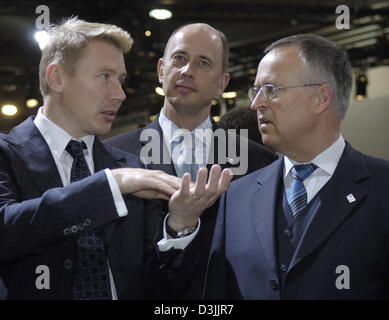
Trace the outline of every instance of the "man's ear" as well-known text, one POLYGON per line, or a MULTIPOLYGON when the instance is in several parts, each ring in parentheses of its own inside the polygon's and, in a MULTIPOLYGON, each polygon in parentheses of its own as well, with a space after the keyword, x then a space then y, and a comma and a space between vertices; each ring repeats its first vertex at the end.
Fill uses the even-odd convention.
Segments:
POLYGON ((163 58, 160 58, 158 61, 157 69, 158 73, 159 83, 162 84, 164 75, 164 63, 163 58))
POLYGON ((46 78, 48 85, 53 92, 59 93, 63 91, 63 85, 64 81, 63 76, 63 72, 64 72, 61 67, 57 64, 52 63, 47 67, 46 72, 46 78))
POLYGON ((334 97, 334 91, 332 87, 329 83, 324 83, 319 87, 318 92, 319 90, 316 107, 316 113, 320 113, 324 111, 329 107, 332 106, 334 97))
POLYGON ((228 73, 223 73, 221 76, 219 86, 216 92, 218 96, 222 94, 227 86, 230 80, 230 74, 228 73))

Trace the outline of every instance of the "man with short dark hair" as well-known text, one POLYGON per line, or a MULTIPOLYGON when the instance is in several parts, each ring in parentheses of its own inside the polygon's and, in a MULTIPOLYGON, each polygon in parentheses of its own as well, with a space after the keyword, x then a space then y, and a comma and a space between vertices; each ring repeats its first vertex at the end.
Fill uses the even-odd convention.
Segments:
MULTIPOLYGON (((196 23, 179 27, 168 40, 164 55, 158 62, 158 75, 165 95, 163 108, 156 119, 146 127, 111 138, 106 143, 141 156, 141 158, 147 157, 148 144, 154 143, 158 147, 151 151, 157 160, 148 165, 149 168, 161 170, 180 177, 190 171, 193 181, 198 171, 215 163, 220 164, 222 168, 229 168, 236 173, 235 178, 267 165, 276 159, 275 154, 258 144, 234 134, 228 134, 217 126, 210 116, 212 98, 222 94, 231 77, 227 72, 229 49, 227 41, 223 33, 206 24, 196 23), (149 133, 152 138, 157 137, 150 142, 146 139, 149 133)), ((161 267, 148 278, 150 284, 160 282, 167 273, 170 280, 161 288, 167 290, 172 282, 182 284, 183 289, 171 295, 166 292, 158 293, 158 297, 170 297, 190 299, 201 299, 210 246, 216 217, 217 203, 201 214, 200 243, 198 247, 193 243, 191 247, 196 248, 196 257, 193 262, 196 267, 195 280, 190 287, 185 287, 185 282, 178 279, 172 280, 171 275, 180 258, 169 260, 177 262, 167 263, 165 259, 165 253, 157 252, 158 263, 161 267)), ((160 251, 175 248, 181 249, 186 246, 175 246, 179 239, 168 239, 168 237, 180 237, 184 234, 188 235, 188 231, 193 232, 198 224, 198 217, 189 220, 187 214, 184 222, 176 222, 182 218, 170 214, 165 223, 168 232, 162 232, 157 239, 160 251)), ((188 204, 188 208, 199 205, 197 199, 188 204)))

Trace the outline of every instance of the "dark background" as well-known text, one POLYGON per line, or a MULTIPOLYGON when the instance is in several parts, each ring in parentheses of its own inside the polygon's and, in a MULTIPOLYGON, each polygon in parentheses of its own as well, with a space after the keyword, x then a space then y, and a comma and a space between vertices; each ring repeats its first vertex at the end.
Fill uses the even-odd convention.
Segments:
POLYGON ((50 23, 57 23, 61 18, 75 16, 93 22, 113 23, 129 31, 135 41, 133 48, 126 58, 126 65, 129 76, 125 86, 127 97, 121 108, 114 125, 115 133, 129 124, 138 127, 148 123, 151 116, 156 114, 163 105, 163 97, 155 94, 155 87, 159 85, 156 71, 158 58, 162 56, 164 47, 169 36, 178 26, 190 22, 203 22, 208 23, 224 32, 229 40, 231 48, 229 71, 233 78, 225 91, 238 91, 237 98, 228 100, 220 98, 212 110, 213 115, 218 115, 237 105, 249 104, 247 97, 247 89, 253 84, 257 66, 264 48, 273 41, 285 36, 297 33, 314 33, 322 35, 337 42, 349 51, 352 63, 356 70, 362 70, 369 67, 389 64, 389 1, 287 1, 271 0, 267 1, 253 0, 167 0, 155 1, 133 0, 35 1, 10 1, 0 0, 0 106, 7 102, 16 104, 20 110, 13 118, 0 114, 0 132, 7 132, 27 117, 37 112, 37 108, 30 109, 25 106, 26 99, 31 96, 38 98, 41 105, 43 101, 39 92, 38 68, 41 51, 33 37, 35 30, 35 21, 40 14, 35 13, 36 7, 43 4, 50 8, 50 23), (335 12, 337 6, 343 4, 350 8, 350 30, 336 30, 335 21, 338 16, 335 12), (148 12, 154 8, 166 8, 173 12, 173 16, 170 20, 158 21, 148 16, 148 12), (151 30, 151 38, 144 35, 145 30, 151 30))

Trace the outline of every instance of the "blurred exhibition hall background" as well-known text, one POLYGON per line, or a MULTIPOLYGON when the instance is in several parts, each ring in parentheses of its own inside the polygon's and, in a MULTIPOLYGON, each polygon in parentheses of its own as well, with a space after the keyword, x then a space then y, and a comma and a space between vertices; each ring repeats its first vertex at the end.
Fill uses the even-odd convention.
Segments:
POLYGON ((326 0, 299 0, 295 1, 277 0, 89 0, 78 1, 58 0, 52 1, 0 0, 0 132, 7 132, 30 115, 35 115, 42 101, 39 91, 38 68, 41 51, 35 35, 38 30, 41 12, 37 7, 44 4, 49 10, 50 23, 55 23, 65 17, 75 16, 90 21, 116 24, 130 32, 135 41, 133 48, 125 60, 129 76, 125 84, 126 99, 121 108, 113 127, 111 135, 143 126, 150 122, 159 111, 163 103, 156 72, 158 58, 162 56, 164 47, 171 32, 179 26, 189 22, 207 22, 225 33, 231 45, 230 65, 228 69, 232 77, 224 95, 213 101, 212 114, 216 119, 232 108, 250 106, 247 91, 254 81, 257 66, 264 48, 273 41, 285 36, 300 33, 315 33, 335 41, 349 52, 354 70, 354 86, 348 113, 343 123, 343 134, 352 145, 365 153, 389 159, 389 1, 377 0, 338 1, 326 0), (154 9, 164 9, 171 13, 161 19, 149 13, 154 9), (349 22, 345 15, 349 11, 349 22))

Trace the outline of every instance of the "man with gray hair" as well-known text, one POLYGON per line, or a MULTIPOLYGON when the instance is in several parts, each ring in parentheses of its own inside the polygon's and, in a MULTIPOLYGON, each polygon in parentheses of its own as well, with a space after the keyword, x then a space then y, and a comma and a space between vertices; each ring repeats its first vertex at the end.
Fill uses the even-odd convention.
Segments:
POLYGON ((254 85, 249 91, 253 109, 257 110, 259 125, 264 143, 285 156, 269 166, 235 181, 221 199, 208 269, 205 295, 207 299, 382 299, 389 297, 389 204, 386 197, 389 186, 389 162, 360 153, 344 140, 340 131, 340 125, 348 107, 352 82, 352 69, 346 53, 329 40, 316 35, 297 35, 284 38, 270 45, 259 64, 254 85))

